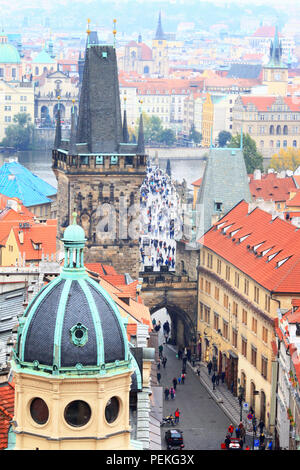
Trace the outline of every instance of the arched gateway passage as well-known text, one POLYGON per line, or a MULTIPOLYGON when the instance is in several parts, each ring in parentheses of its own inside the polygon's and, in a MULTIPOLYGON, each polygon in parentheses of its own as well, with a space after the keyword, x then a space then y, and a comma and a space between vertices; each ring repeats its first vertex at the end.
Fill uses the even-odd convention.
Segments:
POLYGON ((192 350, 196 347, 197 333, 197 285, 196 281, 190 281, 187 275, 176 275, 172 273, 140 273, 143 278, 143 284, 141 294, 144 304, 149 307, 151 315, 161 309, 166 308, 171 320, 172 343, 178 346, 189 346, 192 350))

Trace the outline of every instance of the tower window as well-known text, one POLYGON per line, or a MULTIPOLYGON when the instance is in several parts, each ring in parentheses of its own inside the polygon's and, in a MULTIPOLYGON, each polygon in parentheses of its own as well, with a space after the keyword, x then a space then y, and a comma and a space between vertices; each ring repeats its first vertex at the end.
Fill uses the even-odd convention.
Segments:
POLYGON ((65 409, 64 416, 65 419, 68 424, 74 427, 79 427, 83 426, 89 422, 91 415, 91 409, 89 405, 85 402, 81 400, 75 400, 68 404, 65 409))
POLYGON ((32 418, 36 423, 41 425, 45 424, 48 420, 49 416, 49 410, 47 405, 43 399, 39 398, 34 398, 31 403, 30 408, 30 413, 32 418))
POLYGON ((112 397, 107 403, 105 410, 105 417, 107 422, 109 423, 113 423, 117 418, 119 414, 120 405, 119 400, 117 397, 112 397))

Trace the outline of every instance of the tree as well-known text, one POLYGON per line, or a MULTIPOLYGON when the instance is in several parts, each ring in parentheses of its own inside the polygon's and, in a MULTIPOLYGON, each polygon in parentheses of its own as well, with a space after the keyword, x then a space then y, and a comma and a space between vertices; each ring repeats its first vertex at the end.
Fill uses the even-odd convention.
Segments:
POLYGON ((5 136, 1 143, 2 146, 6 146, 13 147, 17 150, 28 150, 32 148, 33 133, 34 127, 31 123, 31 118, 29 114, 25 113, 18 113, 13 119, 14 124, 8 126, 5 130, 5 136))
POLYGON ((290 170, 295 171, 300 165, 300 149, 289 147, 285 149, 280 149, 279 153, 273 155, 271 159, 269 168, 273 168, 276 171, 286 170, 290 170))
MULTIPOLYGON (((250 174, 256 169, 263 171, 263 157, 257 150, 255 141, 248 134, 243 135, 243 153, 246 166, 247 173, 250 174)), ((237 134, 236 136, 232 136, 230 142, 226 145, 231 148, 240 148, 241 136, 237 134)))
POLYGON ((227 131, 224 130, 219 132, 218 139, 219 147, 225 147, 227 143, 232 137, 231 133, 227 131))
POLYGON ((159 133, 158 138, 160 143, 164 143, 166 145, 170 146, 174 144, 176 140, 176 137, 174 131, 171 129, 164 129, 159 133))
POLYGON ((195 143, 200 143, 202 139, 202 134, 200 132, 196 131, 194 124, 192 124, 191 127, 189 135, 189 140, 191 140, 195 143))
MULTIPOLYGON (((166 145, 173 145, 176 139, 175 135, 172 129, 164 129, 162 125, 162 121, 156 116, 149 116, 143 113, 143 123, 144 135, 145 143, 162 143, 166 145)), ((139 118, 136 125, 134 134, 138 137, 139 122, 139 118)))

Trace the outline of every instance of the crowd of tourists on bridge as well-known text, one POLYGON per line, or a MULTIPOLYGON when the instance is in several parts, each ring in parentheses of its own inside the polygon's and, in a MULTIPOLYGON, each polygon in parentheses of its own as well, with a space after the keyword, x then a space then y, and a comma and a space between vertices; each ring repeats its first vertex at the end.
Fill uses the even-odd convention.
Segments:
POLYGON ((180 205, 174 182, 170 176, 163 170, 155 166, 154 167, 148 166, 146 177, 140 189, 141 223, 140 252, 142 267, 141 271, 144 271, 147 265, 148 270, 159 271, 165 270, 174 271, 176 262, 176 243, 175 239, 181 226, 180 224, 179 209, 180 205))

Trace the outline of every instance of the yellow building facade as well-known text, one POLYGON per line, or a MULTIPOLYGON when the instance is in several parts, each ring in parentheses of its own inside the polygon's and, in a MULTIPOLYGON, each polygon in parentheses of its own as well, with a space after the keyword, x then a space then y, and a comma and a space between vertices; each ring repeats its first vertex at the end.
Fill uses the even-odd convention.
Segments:
POLYGON ((5 137, 5 129, 10 125, 14 124, 13 118, 16 114, 23 113, 29 114, 32 125, 34 122, 34 88, 32 82, 6 82, 0 80, 0 141, 5 137))
POLYGON ((4 240, 0 241, 0 266, 15 266, 19 259, 19 251, 17 242, 14 233, 12 227, 7 237, 4 238, 4 240))

